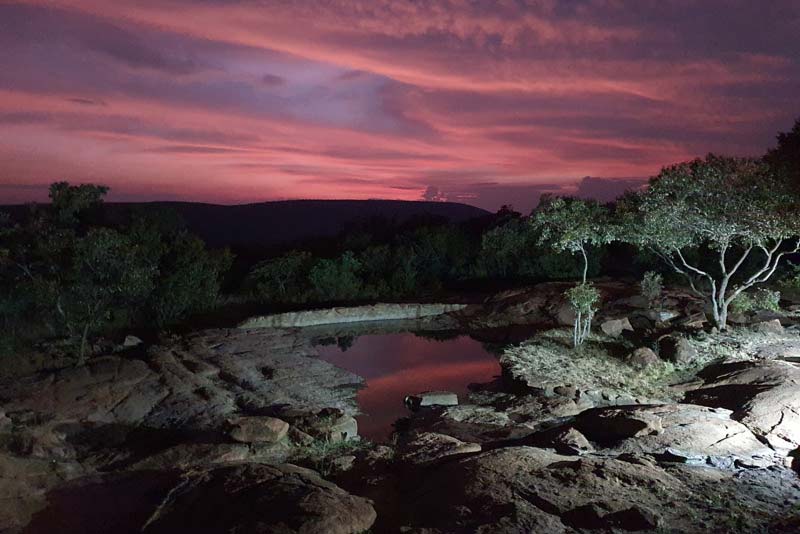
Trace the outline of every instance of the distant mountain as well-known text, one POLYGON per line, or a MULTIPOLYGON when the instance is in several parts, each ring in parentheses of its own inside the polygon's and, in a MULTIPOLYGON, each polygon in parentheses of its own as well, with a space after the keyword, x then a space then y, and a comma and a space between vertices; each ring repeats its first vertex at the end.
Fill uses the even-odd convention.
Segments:
MULTIPOLYGON (((131 210, 169 208, 179 213, 186 223, 189 230, 202 238, 212 247, 229 246, 270 246, 310 239, 336 236, 349 225, 373 218, 384 218, 400 224, 419 218, 436 218, 458 223, 478 217, 486 216, 490 213, 480 208, 458 203, 386 200, 290 200, 238 205, 221 205, 185 202, 105 203, 108 212, 115 217, 131 210)), ((13 206, 2 210, 10 209, 15 215, 23 211, 21 206, 13 206)))

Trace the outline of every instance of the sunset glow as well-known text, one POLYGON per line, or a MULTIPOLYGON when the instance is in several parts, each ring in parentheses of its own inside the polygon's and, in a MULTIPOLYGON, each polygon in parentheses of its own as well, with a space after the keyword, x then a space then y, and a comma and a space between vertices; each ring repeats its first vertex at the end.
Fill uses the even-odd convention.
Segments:
POLYGON ((111 187, 110 200, 184 200, 230 203, 296 198, 379 198, 452 200, 495 210, 505 202, 528 211, 542 192, 551 191, 608 197, 658 172, 660 166, 713 152, 758 156, 800 113, 800 4, 794 1, 623 2, 619 1, 523 2, 352 0, 281 2, 246 0, 141 0, 32 0, 0 3, 0 204, 45 199, 47 183, 58 180, 103 182, 111 187))

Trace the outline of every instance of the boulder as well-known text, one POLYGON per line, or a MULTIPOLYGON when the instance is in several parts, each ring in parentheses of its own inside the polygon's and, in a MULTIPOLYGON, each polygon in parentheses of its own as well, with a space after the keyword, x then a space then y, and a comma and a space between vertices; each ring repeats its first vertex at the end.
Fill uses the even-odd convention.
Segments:
POLYGON ((757 323, 753 325, 753 329, 757 332, 763 334, 773 334, 778 335, 783 334, 785 330, 781 323, 779 319, 771 319, 773 320, 764 321, 757 323))
POLYGON ((623 331, 634 331, 634 329, 627 317, 620 319, 612 319, 604 321, 600 326, 601 330, 607 335, 611 337, 619 337, 623 331))
POLYGON ((315 412, 289 410, 280 415, 288 421, 301 432, 292 435, 292 440, 299 442, 308 442, 308 437, 335 443, 352 439, 358 438, 358 424, 355 418, 335 408, 328 408, 315 412))
POLYGON ((127 335, 123 342, 123 348, 130 348, 138 346, 144 342, 136 336, 131 335, 127 335))
POLYGON ((731 418, 740 422, 775 449, 786 451, 800 447, 800 368, 789 362, 777 360, 758 360, 760 361, 728 362, 712 365, 702 370, 698 375, 702 383, 686 393, 685 398, 687 402, 709 406, 726 408, 733 411, 731 418))
POLYGON ((405 404, 412 410, 417 410, 423 407, 438 406, 453 406, 458 405, 458 398, 456 394, 448 391, 429 391, 405 397, 405 404))
POLYGON ((139 532, 151 534, 186 532, 313 533, 353 534, 368 531, 376 519, 376 512, 369 500, 352 495, 310 470, 287 464, 275 465, 246 463, 227 466, 169 472, 141 471, 93 476, 75 480, 70 485, 48 495, 48 507, 37 514, 27 529, 31 532, 78 532, 90 534, 112 532, 139 532))
POLYGON ((239 417, 228 421, 232 428, 229 433, 230 437, 236 441, 243 443, 275 443, 280 441, 286 436, 289 429, 289 424, 283 420, 271 417, 263 416, 252 416, 248 417, 239 417))
POLYGON ((428 464, 447 457, 475 453, 482 451, 479 443, 468 443, 447 435, 430 432, 426 432, 417 435, 400 447, 399 460, 417 465, 428 464))
POLYGON ((660 360, 656 354, 649 348, 645 347, 641 347, 629 354, 625 359, 626 362, 635 367, 640 368, 644 368, 660 362, 660 360))
POLYGON ((557 453, 565 455, 578 455, 593 451, 594 447, 582 433, 573 427, 567 426, 565 427, 559 427, 534 434, 525 440, 527 444, 554 449, 557 453))
POLYGON ((163 470, 201 468, 217 464, 246 461, 251 456, 249 447, 244 444, 219 443, 215 444, 197 443, 195 444, 180 444, 166 449, 137 462, 130 466, 130 470, 163 470))
POLYGON ((649 410, 644 410, 639 407, 608 407, 591 409, 580 413, 575 419, 574 426, 590 440, 596 442, 612 442, 654 434, 664 431, 661 425, 661 419, 659 415, 649 410))
POLYGON ((626 406, 588 410, 576 417, 574 424, 590 441, 602 444, 604 452, 618 454, 647 454, 662 456, 671 461, 706 463, 707 459, 725 457, 732 463, 735 458, 746 459, 771 457, 771 451, 760 442, 747 427, 732 419, 730 410, 685 404, 666 404, 664 405, 626 406))
POLYGON ((680 316, 679 312, 671 310, 648 310, 643 313, 644 316, 653 321, 657 323, 662 323, 670 321, 680 316))
POLYGON ((578 457, 560 455, 546 449, 524 446, 495 449, 444 463, 415 481, 405 507, 409 512, 409 532, 532 532, 565 533, 584 528, 607 532, 651 530, 664 526, 675 532, 692 532, 728 523, 732 510, 757 508, 762 514, 748 514, 745 519, 752 522, 743 531, 766 531, 769 522, 790 510, 800 492, 786 476, 770 470, 750 470, 740 478, 731 472, 677 464, 668 468, 644 461, 638 463, 589 455, 578 457), (720 499, 711 503, 704 497, 712 493, 720 499), (720 500, 728 505, 717 504, 720 500))
POLYGON ((669 335, 659 338, 659 355, 664 360, 679 364, 688 364, 695 360, 698 356, 698 352, 686 338, 673 335, 669 335))

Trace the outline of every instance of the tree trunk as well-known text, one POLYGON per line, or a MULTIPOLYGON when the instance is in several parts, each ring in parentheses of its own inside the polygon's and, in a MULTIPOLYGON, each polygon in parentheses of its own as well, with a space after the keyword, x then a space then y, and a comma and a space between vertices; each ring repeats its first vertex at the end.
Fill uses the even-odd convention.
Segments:
POLYGON ((587 254, 584 247, 582 245, 581 247, 581 251, 583 258, 583 264, 582 283, 585 284, 587 283, 588 265, 588 259, 587 254))
POLYGON ((88 336, 88 332, 90 324, 91 323, 87 322, 84 327, 82 335, 79 356, 79 364, 83 364, 85 360, 85 352, 86 344, 88 336))

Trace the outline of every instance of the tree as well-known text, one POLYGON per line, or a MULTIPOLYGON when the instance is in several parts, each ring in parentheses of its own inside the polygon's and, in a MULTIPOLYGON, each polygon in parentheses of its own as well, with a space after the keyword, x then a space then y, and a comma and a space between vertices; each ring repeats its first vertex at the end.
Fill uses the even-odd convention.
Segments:
POLYGON ((800 189, 800 117, 796 121, 791 131, 779 133, 777 136, 778 143, 776 147, 768 151, 765 159, 770 165, 774 172, 782 173, 790 180, 794 183, 795 188, 800 189))
POLYGON ((609 210, 595 201, 560 197, 544 197, 532 215, 533 226, 540 232, 540 244, 545 244, 557 251, 580 254, 583 260, 582 279, 580 284, 568 290, 565 294, 575 313, 574 332, 573 340, 576 347, 582 344, 589 335, 599 294, 593 286, 587 283, 587 276, 589 265, 587 250, 589 246, 599 246, 609 243, 616 238, 616 230, 610 216, 609 210))
POLYGON ((207 251, 202 240, 182 230, 170 239, 164 248, 165 252, 160 258, 157 278, 148 305, 158 326, 168 325, 185 318, 190 314, 210 309, 216 305, 223 276, 229 269, 233 261, 233 255, 226 249, 219 251, 207 251))
POLYGON ((693 291, 709 304, 716 327, 726 329, 728 306, 742 292, 755 285, 767 281, 775 271, 782 257, 788 253, 800 250, 800 218, 796 195, 785 176, 770 169, 767 164, 760 160, 709 155, 704 159, 699 159, 666 167, 651 182, 645 191, 627 194, 618 205, 624 228, 625 240, 653 252, 675 271, 685 277, 693 291), (692 259, 692 253, 704 258, 706 250, 716 259, 709 266, 692 259), (749 262, 756 262, 755 268, 747 269, 749 262))
POLYGON ((248 275, 248 283, 257 297, 274 302, 302 302, 306 298, 310 288, 308 277, 313 263, 313 259, 310 253, 303 251, 291 251, 281 256, 260 262, 254 266, 248 275))
POLYGON ((597 310, 597 304, 600 299, 600 295, 596 288, 592 285, 587 283, 582 283, 571 288, 565 292, 565 296, 572 307, 576 315, 573 331, 573 342, 574 348, 582 345, 589 335, 593 317, 597 310))
POLYGON ((105 186, 90 184, 71 185, 67 182, 58 182, 51 184, 49 190, 49 195, 54 218, 57 224, 70 227, 77 225, 79 221, 78 217, 80 213, 84 212, 88 209, 100 205, 109 188, 105 186))
POLYGON ((81 329, 80 359, 84 357, 88 334, 104 320, 108 320, 115 311, 125 314, 144 302, 154 287, 153 279, 158 267, 157 259, 148 254, 129 237, 115 230, 104 228, 91 230, 77 241, 73 257, 74 268, 70 282, 63 290, 67 309, 66 316, 71 328, 78 324, 81 329))
POLYGON ((589 266, 588 247, 608 244, 615 239, 615 228, 608 209, 595 201, 564 197, 556 197, 544 196, 533 213, 531 220, 533 225, 540 233, 540 243, 558 251, 581 255, 583 261, 582 284, 586 284, 589 266))
POLYGON ((322 301, 338 301, 355 299, 361 296, 363 288, 362 282, 358 275, 361 265, 352 252, 348 251, 336 259, 320 259, 311 270, 309 277, 316 298, 322 301))

